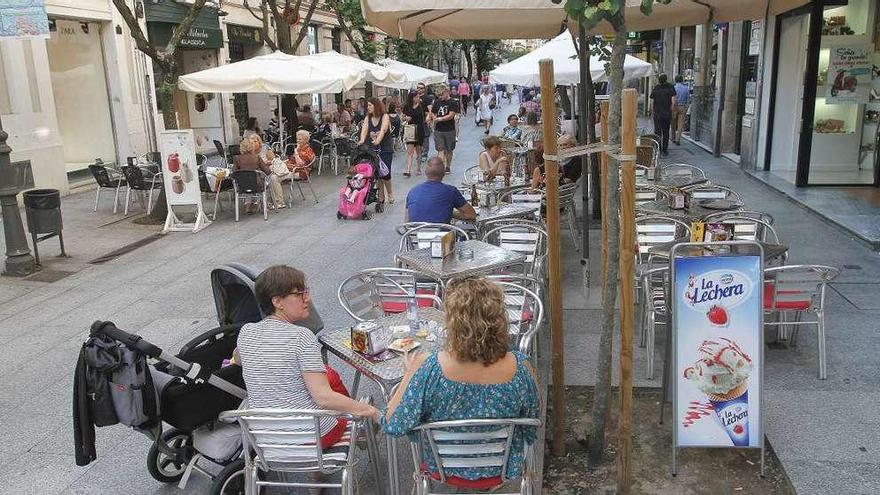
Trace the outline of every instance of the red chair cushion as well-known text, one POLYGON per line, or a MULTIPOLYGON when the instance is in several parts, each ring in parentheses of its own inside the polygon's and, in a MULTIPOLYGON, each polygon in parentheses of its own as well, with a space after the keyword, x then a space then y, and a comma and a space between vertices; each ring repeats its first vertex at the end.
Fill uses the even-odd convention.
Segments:
MULTIPOLYGON (((407 308, 407 301, 383 301, 382 305, 384 313, 389 313, 396 314, 405 312, 407 308)), ((433 307, 434 301, 426 298, 420 298, 416 300, 418 307, 422 308, 433 307)), ((417 289, 415 293, 426 295, 435 295, 434 291, 430 289, 417 289)))
MULTIPOLYGON (((490 489, 502 485, 503 483, 501 476, 497 476, 488 478, 482 478, 475 480, 471 480, 454 476, 446 476, 446 483, 457 487, 469 489, 484 490, 490 489)), ((428 466, 422 462, 421 467, 422 472, 428 474, 433 480, 440 481, 440 474, 436 472, 428 472, 428 466)))
POLYGON ((764 309, 773 310, 792 310, 801 311, 810 309, 812 302, 810 295, 799 291, 780 291, 777 293, 786 295, 799 294, 804 294, 806 300, 795 300, 775 301, 774 307, 774 300, 776 292, 775 284, 768 282, 764 282, 764 309))

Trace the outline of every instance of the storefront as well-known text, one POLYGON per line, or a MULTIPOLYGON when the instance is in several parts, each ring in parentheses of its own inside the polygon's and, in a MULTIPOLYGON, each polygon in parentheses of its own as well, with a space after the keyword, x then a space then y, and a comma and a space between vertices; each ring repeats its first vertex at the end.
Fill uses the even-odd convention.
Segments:
MULTIPOLYGON (((228 44, 229 63, 237 62, 255 57, 269 51, 265 46, 261 28, 227 23, 226 28, 228 44)), ((259 94, 235 93, 232 104, 235 122, 240 132, 244 130, 250 117, 256 117, 261 127, 265 126, 271 117, 270 99, 269 95, 259 94)))
POLYGON ((85 169, 98 158, 109 163, 116 162, 116 148, 108 89, 107 74, 102 43, 102 29, 111 29, 108 23, 81 20, 49 19, 50 35, 46 45, 59 134, 63 142, 63 158, 66 172, 70 173, 85 169), (82 125, 87 120, 89 125, 82 125))
POLYGON ((772 47, 772 75, 767 86, 768 131, 766 139, 763 168, 771 174, 799 186, 818 185, 880 185, 877 145, 880 134, 880 75, 877 68, 880 63, 880 39, 877 0, 816 0, 812 4, 776 17, 773 39, 766 46, 772 47))
MULTIPOLYGON (((226 142, 223 124, 223 114, 220 95, 177 91, 175 95, 175 105, 178 127, 193 129, 197 148, 201 153, 215 150, 213 140, 226 142)), ((182 38, 177 53, 177 62, 181 75, 219 66, 219 50, 223 45, 223 33, 220 28, 216 9, 204 7, 190 29, 182 38)), ((172 0, 154 0, 144 3, 146 15, 148 35, 151 42, 160 46, 166 44, 170 39, 179 19, 184 18, 190 8, 184 3, 178 3, 172 0)), ((154 66, 157 84, 162 80, 158 67, 154 66)), ((159 108, 160 113, 166 110, 159 108)))

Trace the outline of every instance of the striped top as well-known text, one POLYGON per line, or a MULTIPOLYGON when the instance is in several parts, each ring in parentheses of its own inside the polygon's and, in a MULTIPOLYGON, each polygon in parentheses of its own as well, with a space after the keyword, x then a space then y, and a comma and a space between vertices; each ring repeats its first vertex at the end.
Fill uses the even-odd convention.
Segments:
MULTIPOLYGON (((325 373, 325 368, 320 351, 321 347, 315 335, 308 329, 272 318, 268 318, 256 323, 245 324, 240 331, 237 341, 245 383, 248 393, 248 408, 320 409, 307 389, 302 373, 314 372, 325 373)), ((321 422, 321 435, 327 434, 337 423, 334 418, 323 418, 321 422)))

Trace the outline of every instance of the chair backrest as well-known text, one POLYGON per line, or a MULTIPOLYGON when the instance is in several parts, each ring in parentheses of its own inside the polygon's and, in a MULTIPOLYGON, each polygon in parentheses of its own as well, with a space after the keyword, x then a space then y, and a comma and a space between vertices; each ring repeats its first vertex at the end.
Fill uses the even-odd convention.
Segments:
POLYGON ((521 223, 496 226, 485 232, 482 239, 483 241, 526 256, 527 272, 535 276, 539 276, 536 272, 540 269, 547 254, 548 234, 543 228, 531 224, 521 223))
POLYGON ((98 164, 90 164, 88 167, 99 187, 106 188, 115 188, 118 184, 118 180, 112 179, 109 171, 106 166, 98 164))
POLYGON ((235 156, 240 155, 241 153, 239 144, 235 144, 231 145, 227 145, 227 154, 228 155, 230 160, 235 156))
POLYGON ((265 173, 259 170, 237 170, 232 173, 231 177, 236 191, 240 194, 261 194, 265 191, 266 177, 265 173))
POLYGON ((207 176, 205 171, 201 166, 197 170, 200 191, 203 193, 210 193, 215 192, 211 188, 209 181, 210 180, 207 176))
POLYGON ((508 329, 516 348, 527 355, 533 355, 532 343, 535 335, 543 324, 544 309, 542 301, 538 292, 517 283, 500 279, 491 279, 500 285, 503 291, 508 318, 508 329))
POLYGON ((840 272, 839 268, 821 265, 789 265, 777 267, 767 268, 764 271, 765 289, 765 301, 764 310, 786 310, 794 307, 800 310, 822 310, 824 307, 825 291, 827 284, 836 278, 840 272), (792 304, 810 302, 808 307, 792 304))
POLYGON ((408 269, 395 267, 377 267, 365 269, 360 272, 366 276, 373 274, 378 275, 372 279, 384 313, 398 313, 404 311, 406 303, 411 299, 413 294, 417 294, 418 298, 429 299, 434 295, 435 300, 430 302, 435 307, 442 310, 442 303, 440 299, 443 286, 442 282, 437 278, 408 269))
POLYGON ((644 216, 636 218, 636 239, 638 246, 637 260, 641 263, 647 262, 649 255, 649 249, 656 245, 666 243, 682 237, 689 237, 691 232, 690 226, 681 220, 675 218, 662 216, 644 216))
POLYGON ((716 184, 709 184, 706 183, 689 187, 683 189, 691 194, 693 199, 699 200, 706 199, 726 199, 742 203, 742 198, 738 193, 727 186, 716 184))
POLYGON ((262 470, 283 472, 332 471, 345 465, 351 461, 352 448, 355 442, 349 437, 349 453, 325 453, 321 445, 320 421, 325 418, 344 418, 350 420, 349 436, 353 430, 356 418, 348 414, 325 410, 274 409, 247 409, 222 412, 219 419, 228 420, 236 419, 241 427, 243 448, 247 461, 254 459, 254 463, 262 470))
POLYGON ((759 219, 748 216, 741 216, 730 214, 723 217, 716 217, 711 220, 707 220, 706 223, 718 223, 731 224, 733 227, 733 240, 758 241, 779 244, 779 238, 777 233, 772 225, 759 219))
POLYGON ((213 143, 219 155, 225 159, 223 160, 225 160, 227 156, 225 147, 224 146, 219 140, 213 140, 213 143))
POLYGON ((364 270, 349 277, 341 283, 337 291, 338 300, 345 311, 354 319, 358 321, 374 320, 382 317, 386 314, 383 303, 390 301, 395 302, 406 301, 411 291, 385 275, 376 271, 364 270))
POLYGON ((482 180, 483 176, 483 172, 479 166, 472 166, 465 170, 464 174, 463 183, 469 185, 478 183, 482 180))
POLYGON ((445 483, 448 477, 446 469, 480 467, 497 469, 503 481, 506 481, 507 468, 511 455, 512 442, 515 428, 540 427, 541 420, 529 418, 515 418, 513 419, 483 419, 444 421, 422 424, 414 429, 418 434, 418 443, 414 444, 413 454, 416 465, 421 465, 422 461, 421 449, 425 449, 434 460, 441 482, 445 483))
POLYGON ((661 177, 688 177, 697 180, 706 178, 705 172, 700 168, 693 165, 681 163, 677 163, 664 166, 661 171, 661 177))
POLYGON ((704 221, 709 222, 715 222, 723 220, 726 217, 733 216, 737 217, 750 218, 760 220, 772 226, 774 222, 773 216, 768 213, 755 211, 741 210, 734 211, 722 211, 703 216, 704 221))
POLYGON ((202 170, 207 163, 208 159, 206 155, 199 153, 196 156, 197 167, 202 170))
POLYGON ((579 186, 580 185, 576 182, 573 183, 563 184, 559 186, 559 193, 560 203, 563 207, 567 202, 574 202, 574 195, 579 186))
POLYGON ((636 184, 635 197, 636 205, 639 205, 661 199, 667 198, 668 194, 665 190, 645 184, 636 184))
POLYGON ((531 189, 531 186, 522 186, 505 192, 498 198, 502 201, 515 204, 524 204, 541 207, 540 206, 544 198, 544 191, 531 189))
POLYGON ((461 228, 448 224, 424 223, 406 231, 402 236, 399 245, 399 252, 404 252, 419 249, 430 248, 432 240, 448 232, 455 232, 458 240, 470 240, 469 235, 461 228))
POLYGON ((144 176, 143 171, 140 167, 131 165, 126 165, 121 167, 121 171, 125 177, 129 187, 135 190, 145 190, 150 188, 150 185, 146 183, 144 176))

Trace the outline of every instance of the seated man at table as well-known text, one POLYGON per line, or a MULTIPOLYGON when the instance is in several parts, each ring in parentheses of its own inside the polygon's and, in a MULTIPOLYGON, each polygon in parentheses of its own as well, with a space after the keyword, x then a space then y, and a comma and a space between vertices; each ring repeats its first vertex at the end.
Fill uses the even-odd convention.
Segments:
POLYGON ((476 216, 475 210, 455 187, 442 182, 445 175, 445 165, 439 157, 433 157, 428 162, 425 169, 426 181, 412 188, 407 197, 404 223, 413 222, 449 223, 453 217, 462 220, 473 220, 476 216))

